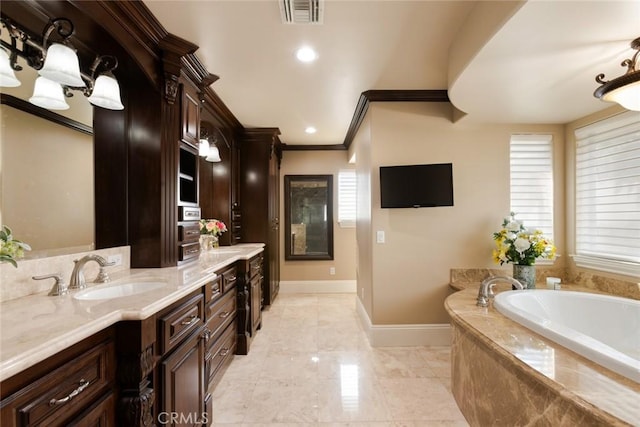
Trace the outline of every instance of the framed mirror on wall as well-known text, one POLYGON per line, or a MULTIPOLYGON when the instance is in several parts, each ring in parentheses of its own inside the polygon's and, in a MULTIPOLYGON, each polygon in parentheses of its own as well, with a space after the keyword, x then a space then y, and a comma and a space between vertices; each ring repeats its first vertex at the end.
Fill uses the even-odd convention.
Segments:
POLYGON ((284 180, 285 204, 285 260, 333 260, 334 255, 333 242, 333 175, 285 175, 284 180))

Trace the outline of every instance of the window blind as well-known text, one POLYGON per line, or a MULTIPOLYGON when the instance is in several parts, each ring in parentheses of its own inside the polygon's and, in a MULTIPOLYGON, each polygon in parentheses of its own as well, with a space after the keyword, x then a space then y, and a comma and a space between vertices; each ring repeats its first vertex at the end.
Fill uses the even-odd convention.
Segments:
POLYGON ((356 217, 356 175, 355 170, 341 170, 338 175, 338 221, 341 226, 351 226, 355 225, 356 217))
POLYGON ((552 135, 531 135, 512 135, 510 143, 510 189, 511 211, 517 214, 517 219, 523 222, 526 227, 541 230, 546 237, 553 239, 553 178, 552 135))
POLYGON ((640 114, 636 112, 626 112, 605 120, 575 130, 576 143, 576 254, 590 256, 620 261, 640 263, 640 114))

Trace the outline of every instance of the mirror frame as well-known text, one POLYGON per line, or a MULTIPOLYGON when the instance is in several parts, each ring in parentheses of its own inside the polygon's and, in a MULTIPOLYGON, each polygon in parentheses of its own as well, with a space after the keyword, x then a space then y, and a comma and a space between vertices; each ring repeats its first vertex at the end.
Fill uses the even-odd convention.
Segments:
POLYGON ((333 219, 333 175, 284 175, 285 209, 285 260, 334 260, 333 219), (326 184, 327 190, 327 198, 326 202, 327 208, 327 230, 326 234, 327 246, 327 252, 301 255, 292 253, 291 237, 291 196, 292 184, 299 182, 322 182, 326 184))

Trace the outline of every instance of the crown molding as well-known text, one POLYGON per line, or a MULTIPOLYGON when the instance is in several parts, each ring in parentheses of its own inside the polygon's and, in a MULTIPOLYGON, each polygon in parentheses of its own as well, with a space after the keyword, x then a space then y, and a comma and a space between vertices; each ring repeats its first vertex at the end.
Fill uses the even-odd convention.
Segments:
POLYGON ((354 114, 343 143, 344 149, 348 149, 353 141, 366 114, 371 102, 450 102, 447 91, 445 90, 370 90, 362 93, 358 101, 354 114))

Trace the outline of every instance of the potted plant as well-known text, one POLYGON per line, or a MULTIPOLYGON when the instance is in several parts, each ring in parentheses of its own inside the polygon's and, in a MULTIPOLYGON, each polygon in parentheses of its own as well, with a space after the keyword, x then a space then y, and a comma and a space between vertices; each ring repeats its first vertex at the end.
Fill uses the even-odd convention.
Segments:
POLYGON ((513 263, 513 277, 522 283, 525 288, 530 289, 535 288, 535 262, 537 258, 554 258, 556 252, 556 248, 550 239, 546 238, 540 230, 536 229, 527 229, 521 221, 516 220, 514 212, 511 212, 509 217, 505 218, 502 224, 500 231, 493 233, 493 238, 497 247, 493 250, 493 258, 495 262, 500 264, 509 263, 513 263))
POLYGON ((32 249, 28 244, 14 238, 11 230, 7 225, 2 225, 0 232, 0 262, 8 262, 17 268, 17 259, 24 257, 24 251, 28 251, 32 249))
POLYGON ((218 238, 222 233, 227 231, 227 227, 223 222, 216 219, 201 219, 199 223, 200 225, 201 243, 200 241, 202 250, 208 250, 214 247, 218 247, 219 243, 218 238))

